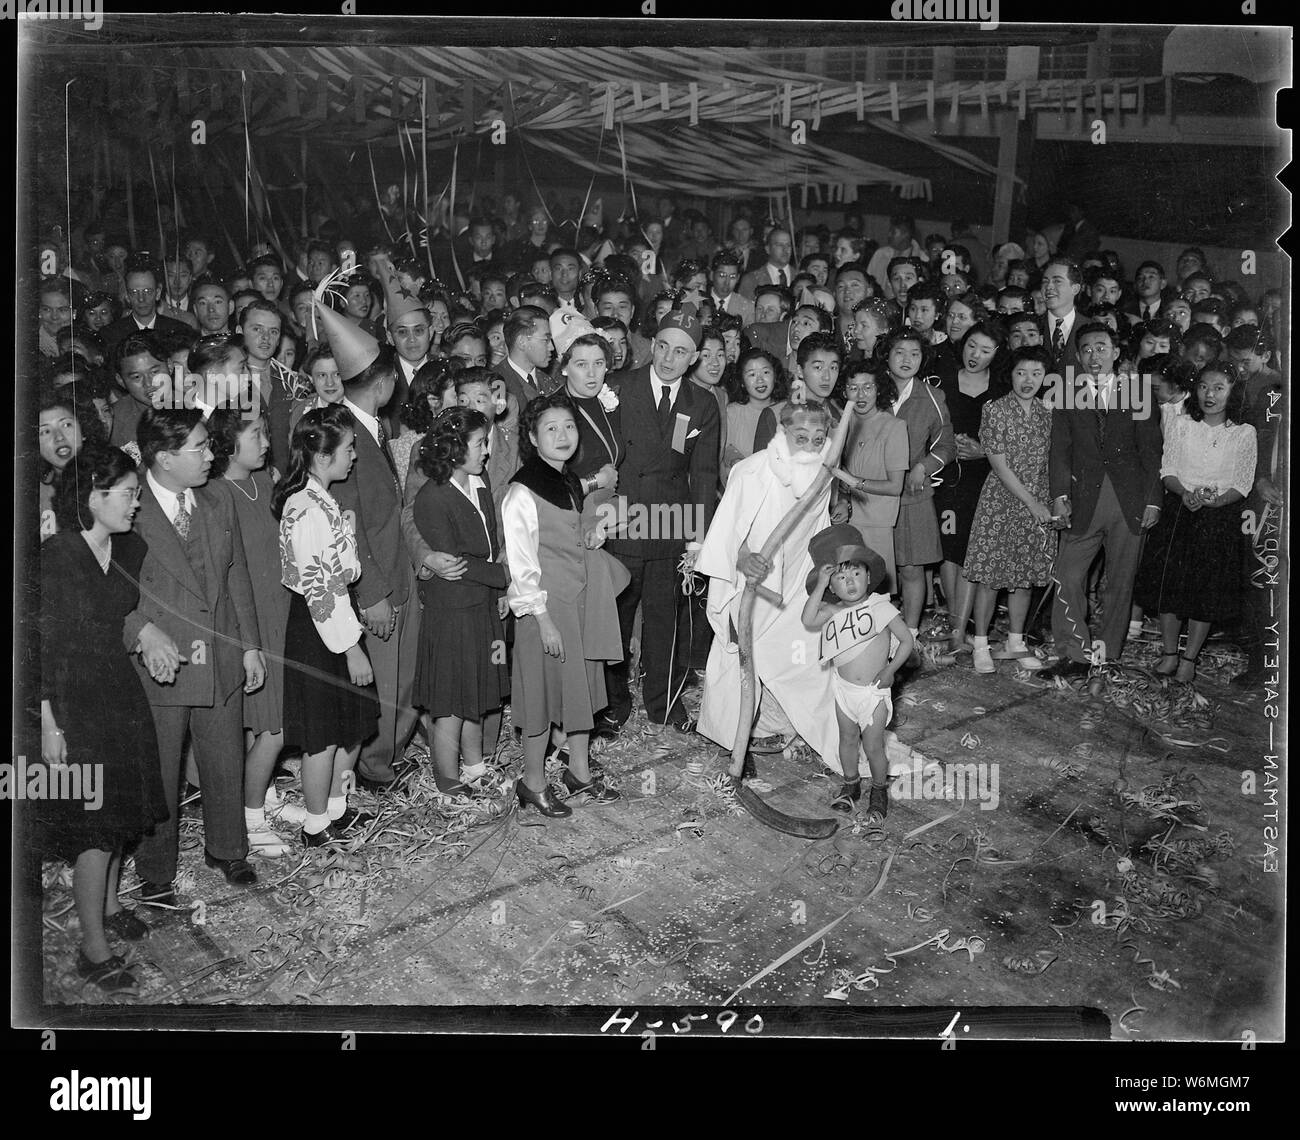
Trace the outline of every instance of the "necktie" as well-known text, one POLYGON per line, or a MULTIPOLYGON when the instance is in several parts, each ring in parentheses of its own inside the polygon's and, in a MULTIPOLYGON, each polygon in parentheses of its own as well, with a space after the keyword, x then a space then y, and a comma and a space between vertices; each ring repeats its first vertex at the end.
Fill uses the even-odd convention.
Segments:
POLYGON ((395 480, 399 480, 395 462, 387 445, 388 441, 387 436, 382 420, 377 422, 379 448, 395 480))
POLYGON ((671 408, 670 389, 669 385, 665 384, 661 386, 661 395, 658 407, 658 417, 661 431, 666 431, 669 423, 671 408))
POLYGON ((540 388, 538 384, 536 372, 534 371, 529 372, 527 379, 529 384, 536 393, 540 393, 540 388))
POLYGON ((188 509, 184 495, 179 500, 178 509, 173 521, 176 530, 182 541, 188 541, 193 513, 188 509))
POLYGON ((1055 323, 1052 339, 1053 352, 1055 356, 1059 357, 1063 351, 1064 345, 1064 339, 1062 331, 1063 321, 1058 319, 1055 323))
POLYGON ((786 269, 782 268, 780 271, 780 284, 784 287, 788 288, 789 284, 788 273, 786 269))

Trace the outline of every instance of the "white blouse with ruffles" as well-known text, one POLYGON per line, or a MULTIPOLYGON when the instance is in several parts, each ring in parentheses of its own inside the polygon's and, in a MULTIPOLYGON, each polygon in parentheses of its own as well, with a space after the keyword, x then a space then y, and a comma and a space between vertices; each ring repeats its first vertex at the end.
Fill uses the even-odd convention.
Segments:
POLYGON ((1161 477, 1175 476, 1188 491, 1204 487, 1217 488, 1219 494, 1233 488, 1246 497, 1254 486, 1256 459, 1256 436, 1254 428, 1246 424, 1223 424, 1215 428, 1184 414, 1171 419, 1162 454, 1161 477))

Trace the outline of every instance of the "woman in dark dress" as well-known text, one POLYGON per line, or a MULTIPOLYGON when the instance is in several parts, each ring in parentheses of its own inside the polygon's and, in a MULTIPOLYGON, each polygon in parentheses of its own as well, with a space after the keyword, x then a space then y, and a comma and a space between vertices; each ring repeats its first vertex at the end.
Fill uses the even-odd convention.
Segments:
POLYGON ((939 383, 951 415, 958 456, 940 471, 941 482, 934 494, 934 505, 939 521, 943 561, 939 572, 950 619, 950 657, 970 651, 965 631, 974 603, 975 585, 962 575, 974 515, 990 466, 978 438, 984 405, 1006 393, 1006 383, 1001 378, 1006 338, 999 327, 987 321, 970 325, 956 346, 960 367, 956 375, 939 383))
POLYGON ((419 583, 422 605, 418 661, 412 700, 432 719, 431 739, 436 783, 441 793, 457 794, 467 790, 458 765, 462 759, 469 779, 495 751, 500 731, 502 705, 509 691, 503 624, 507 571, 501 562, 492 489, 483 478, 489 424, 485 416, 474 409, 456 407, 440 412, 423 438, 416 462, 427 479, 414 501, 414 523, 428 546, 465 560, 465 574, 453 582, 435 576, 419 583))
MULTIPOLYGON (((604 381, 612 360, 612 347, 598 332, 590 331, 571 339, 563 349, 564 332, 556 340, 561 357, 560 371, 565 383, 565 391, 576 408, 579 445, 577 454, 570 464, 570 471, 578 477, 585 496, 582 513, 585 534, 601 519, 601 508, 612 501, 617 485, 617 467, 623 457, 620 439, 618 396, 604 381)), ((585 323, 574 321, 569 326, 585 323)))
MULTIPOLYGON (((138 576, 148 547, 131 529, 139 503, 139 480, 130 457, 117 448, 89 444, 78 456, 70 477, 60 481, 54 505, 60 528, 41 549, 42 597, 41 758, 57 782, 57 769, 80 766, 84 799, 35 799, 33 813, 38 850, 74 862, 74 894, 82 936, 76 971, 108 993, 130 993, 139 983, 132 970, 110 947, 107 936, 135 941, 148 935, 149 927, 118 902, 122 850, 167 818, 153 719, 143 686, 123 646, 123 621, 139 602, 138 576)), ((149 623, 140 634, 142 639, 167 636, 149 623)))
POLYGON ((278 523, 270 510, 277 474, 268 467, 270 425, 264 413, 255 416, 238 408, 220 408, 209 418, 209 443, 214 456, 208 485, 228 491, 239 521, 266 663, 266 681, 260 689, 244 698, 244 725, 246 736, 244 805, 250 852, 269 859, 289 854, 289 848, 267 823, 268 813, 288 823, 303 824, 307 812, 298 805, 281 804, 272 779, 277 758, 283 746, 284 645, 291 595, 281 584, 278 523))

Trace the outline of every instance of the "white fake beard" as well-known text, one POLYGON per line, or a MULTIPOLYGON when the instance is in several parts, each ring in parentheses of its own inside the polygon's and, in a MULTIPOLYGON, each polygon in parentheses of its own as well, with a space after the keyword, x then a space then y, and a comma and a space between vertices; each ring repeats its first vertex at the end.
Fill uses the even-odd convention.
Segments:
POLYGON ((823 462, 822 452, 793 451, 783 429, 779 429, 769 446, 769 462, 780 480, 790 486, 798 498, 802 498, 816 479, 823 462))

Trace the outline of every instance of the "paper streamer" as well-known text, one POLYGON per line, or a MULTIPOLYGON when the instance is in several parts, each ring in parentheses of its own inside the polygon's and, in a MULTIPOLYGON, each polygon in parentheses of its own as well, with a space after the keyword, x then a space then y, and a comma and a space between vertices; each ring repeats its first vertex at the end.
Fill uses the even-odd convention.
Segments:
POLYGON ((618 85, 613 82, 607 83, 603 130, 613 131, 614 127, 614 116, 618 85))
POLYGON ((929 79, 926 85, 926 100, 927 116, 930 122, 935 122, 935 83, 933 79, 929 79))
POLYGON ((697 126, 699 122, 699 86, 697 82, 690 82, 688 86, 689 98, 689 126, 697 126))
POLYGON ((633 82, 632 89, 633 106, 636 111, 642 110, 643 104, 642 85, 638 82, 633 82))
POLYGON ((422 223, 424 227, 424 244, 426 251, 426 257, 431 280, 436 280, 436 275, 432 255, 432 222, 429 209, 429 191, 427 158, 428 152, 427 132, 428 112, 428 83, 427 78, 422 78, 420 96, 421 130, 421 162, 423 189, 422 200, 422 223))
POLYGON ((245 146, 245 178, 244 182, 245 226, 245 246, 246 250, 251 244, 251 235, 249 223, 249 218, 251 171, 251 140, 248 119, 246 73, 241 70, 241 106, 242 110, 245 146))
POLYGON ((792 83, 785 83, 782 91, 781 114, 781 124, 784 129, 790 126, 791 117, 792 83))
MULTIPOLYGON (((865 115, 865 108, 864 85, 861 81, 855 84, 856 90, 856 117, 859 122, 864 121, 865 115)), ((895 101, 897 100, 897 84, 891 84, 895 101)), ((897 118, 897 112, 894 117, 897 118)))
POLYGON ((958 119, 959 113, 960 87, 960 83, 954 83, 949 113, 949 121, 954 124, 958 119))
POLYGON ((381 199, 377 184, 377 178, 373 160, 373 156, 371 144, 367 142, 366 146, 377 210, 388 237, 390 243, 394 240, 387 220, 387 216, 381 207, 381 199))
MULTIPOLYGON (((897 82, 891 81, 889 85, 890 107, 891 118, 895 123, 900 121, 899 91, 897 82)), ((863 116, 862 93, 862 84, 858 83, 858 119, 862 120, 863 116)))

